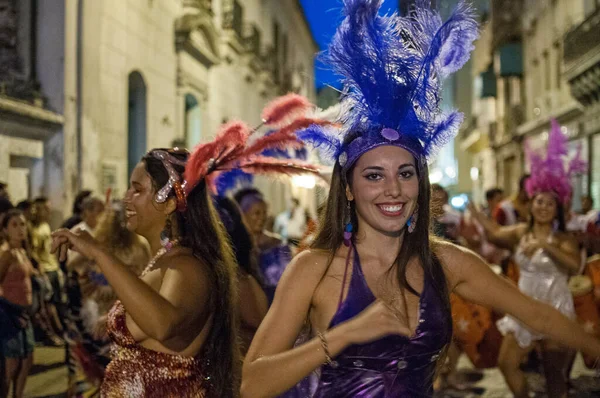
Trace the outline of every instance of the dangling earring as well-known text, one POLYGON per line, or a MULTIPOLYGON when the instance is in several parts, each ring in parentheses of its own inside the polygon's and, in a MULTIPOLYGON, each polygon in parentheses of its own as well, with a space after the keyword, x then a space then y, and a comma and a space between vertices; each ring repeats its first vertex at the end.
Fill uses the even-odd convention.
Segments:
POLYGON ((352 222, 350 201, 348 201, 347 204, 347 210, 345 226, 343 237, 344 243, 344 245, 348 247, 351 245, 353 228, 352 222))
POLYGON ((417 222, 418 218, 418 207, 417 207, 407 222, 408 230, 409 233, 413 233, 416 227, 417 222))
POLYGON ((166 220, 165 227, 161 232, 160 236, 161 240, 161 246, 167 248, 171 244, 172 232, 172 228, 170 216, 168 216, 166 220))

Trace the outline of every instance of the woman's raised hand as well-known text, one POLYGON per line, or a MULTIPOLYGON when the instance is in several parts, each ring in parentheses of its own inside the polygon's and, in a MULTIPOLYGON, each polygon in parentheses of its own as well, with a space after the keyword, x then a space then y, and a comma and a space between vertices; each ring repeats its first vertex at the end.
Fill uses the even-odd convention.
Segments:
POLYGON ((52 253, 58 252, 59 256, 59 261, 66 261, 68 250, 72 250, 89 259, 94 259, 95 257, 101 249, 96 241, 88 232, 78 229, 71 231, 67 229, 60 229, 52 233, 52 253))

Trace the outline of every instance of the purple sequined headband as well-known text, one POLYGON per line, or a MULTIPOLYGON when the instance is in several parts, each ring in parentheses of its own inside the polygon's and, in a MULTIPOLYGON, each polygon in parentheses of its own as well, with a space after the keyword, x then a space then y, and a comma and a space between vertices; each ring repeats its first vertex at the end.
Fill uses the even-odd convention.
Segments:
POLYGON ((389 128, 383 128, 378 134, 366 135, 360 135, 344 147, 338 157, 338 161, 344 172, 347 172, 363 154, 379 146, 390 145, 400 147, 408 151, 418 160, 422 158, 422 145, 416 140, 404 135, 393 129, 389 128))

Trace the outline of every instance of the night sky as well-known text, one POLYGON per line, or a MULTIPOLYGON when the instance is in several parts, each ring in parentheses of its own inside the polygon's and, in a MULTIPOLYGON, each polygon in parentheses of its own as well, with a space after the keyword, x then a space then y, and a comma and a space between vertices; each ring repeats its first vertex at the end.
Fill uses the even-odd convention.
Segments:
MULTIPOLYGON (((341 20, 341 0, 301 0, 302 5, 307 16, 314 37, 322 50, 325 50, 335 31, 338 24, 341 20)), ((315 65, 316 85, 318 89, 325 85, 331 85, 335 87, 339 87, 338 78, 325 66, 317 60, 315 65)), ((384 0, 384 4, 382 8, 382 13, 392 12, 397 10, 398 0, 384 0)))

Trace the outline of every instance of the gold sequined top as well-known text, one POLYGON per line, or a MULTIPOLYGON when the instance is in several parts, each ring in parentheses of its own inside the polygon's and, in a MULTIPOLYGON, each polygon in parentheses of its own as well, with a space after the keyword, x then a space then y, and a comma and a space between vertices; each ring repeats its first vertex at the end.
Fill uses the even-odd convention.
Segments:
POLYGON ((188 397, 207 398, 207 379, 201 362, 198 358, 167 354, 144 348, 135 341, 126 326, 126 312, 120 301, 116 301, 108 315, 107 328, 109 334, 115 345, 112 353, 113 359, 107 367, 101 390, 101 397, 106 398, 128 397, 137 398, 173 398, 188 397))

